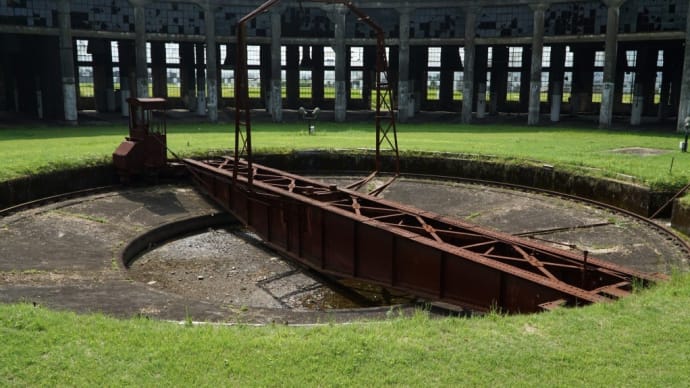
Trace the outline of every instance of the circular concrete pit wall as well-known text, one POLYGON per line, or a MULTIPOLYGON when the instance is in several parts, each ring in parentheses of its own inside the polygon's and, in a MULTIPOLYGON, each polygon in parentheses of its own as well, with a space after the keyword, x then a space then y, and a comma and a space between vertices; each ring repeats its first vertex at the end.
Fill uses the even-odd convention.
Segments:
MULTIPOLYGON (((570 173, 551 166, 525 162, 521 164, 500 163, 485 157, 459 155, 444 153, 421 153, 414 155, 404 155, 401 159, 401 173, 430 174, 515 184, 549 190, 582 197, 625 209, 644 216, 649 216, 671 197, 672 193, 652 191, 648 188, 631 183, 570 173)), ((73 169, 47 174, 41 174, 0 183, 0 209, 44 197, 82 189, 119 183, 118 178, 111 164, 92 167, 73 169)), ((280 170, 314 173, 324 172, 371 171, 375 165, 370 152, 332 151, 318 150, 276 154, 259 154, 255 156, 257 162, 280 170)), ((170 169, 162 174, 162 178, 180 177, 183 172, 178 169, 170 169)), ((392 171, 390 158, 386 157, 383 170, 392 171)), ((670 215, 670 207, 665 215, 670 215)))

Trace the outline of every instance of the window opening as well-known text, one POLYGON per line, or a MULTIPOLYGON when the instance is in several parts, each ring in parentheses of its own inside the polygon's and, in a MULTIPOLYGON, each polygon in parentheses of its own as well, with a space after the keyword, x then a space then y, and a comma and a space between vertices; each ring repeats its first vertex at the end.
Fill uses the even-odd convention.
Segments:
POLYGON ((350 65, 351 69, 350 74, 350 84, 349 82, 350 90, 349 95, 351 99, 362 100, 364 93, 364 87, 363 83, 364 75, 364 47, 350 47, 350 65))
MULTIPOLYGON (((463 98, 463 89, 464 71, 460 70, 454 71, 453 78, 453 101, 461 101, 463 98)), ((458 55, 461 63, 464 68, 465 58, 464 51, 464 47, 459 47, 458 51, 458 55)), ((488 63, 490 63, 492 59, 488 58, 488 63)))
POLYGON ((570 46, 566 46, 565 51, 564 71, 564 75, 562 89, 562 102, 567 103, 570 101, 572 90, 572 73, 574 58, 573 52, 571 50, 570 46))
POLYGON ((439 100, 440 96, 441 54, 441 47, 428 47, 427 52, 427 66, 426 99, 432 101, 439 100))
POLYGON ((523 47, 509 47, 508 62, 508 71, 507 84, 506 101, 517 102, 520 100, 521 79, 522 74, 521 70, 522 64, 523 47))
MULTIPOLYGON (((177 98, 181 97, 181 79, 180 60, 179 43, 171 43, 165 43, 166 82, 167 97, 177 98)), ((224 49, 224 45, 220 47, 224 49)))
POLYGON ((603 85, 603 69, 605 57, 605 51, 595 51, 594 65, 595 71, 593 72, 593 76, 592 95, 591 102, 596 103, 600 103, 602 99, 603 85))
POLYGON ((78 73, 78 89, 80 97, 94 97, 93 57, 88 51, 88 40, 76 40, 77 51, 78 73))
POLYGON ((112 70, 112 80, 113 90, 121 90, 120 79, 119 54, 119 46, 117 41, 110 41, 111 51, 111 61, 113 65, 112 70))

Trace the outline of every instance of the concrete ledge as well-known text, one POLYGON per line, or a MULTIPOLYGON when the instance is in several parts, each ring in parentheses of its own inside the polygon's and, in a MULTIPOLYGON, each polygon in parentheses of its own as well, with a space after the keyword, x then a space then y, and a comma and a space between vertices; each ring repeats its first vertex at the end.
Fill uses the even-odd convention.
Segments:
POLYGON ((33 175, 0 183, 0 209, 42 198, 96 187, 112 185, 119 182, 118 177, 112 164, 96 166, 68 169, 50 173, 33 175))
MULTIPOLYGON (((547 165, 529 164, 525 162, 513 164, 504 163, 484 157, 465 157, 461 155, 442 153, 419 153, 413 156, 401 156, 401 171, 409 173, 452 176, 453 177, 509 183, 549 190, 582 197, 631 211, 647 217, 659 208, 673 193, 653 192, 649 188, 631 183, 570 173, 547 165)), ((323 151, 300 151, 287 154, 263 154, 256 158, 259 163, 285 170, 308 172, 349 171, 371 171, 374 167, 374 157, 369 153, 362 153, 323 151)), ((391 158, 384 161, 384 170, 392 171, 391 158)))
POLYGON ((690 207, 684 206, 678 198, 673 201, 672 210, 671 223, 672 227, 687 236, 690 236, 690 207))
MULTIPOLYGON (((516 184, 579 196, 625 209, 644 216, 649 216, 671 197, 673 193, 653 192, 649 188, 630 183, 560 171, 552 166, 531 164, 524 162, 512 164, 495 161, 488 157, 429 152, 401 156, 401 171, 409 173, 439 175, 516 184)), ((37 199, 83 189, 119 183, 117 175, 111 164, 60 171, 49 174, 43 174, 4 182, 0 182, 0 209, 37 199)), ((371 151, 300 151, 284 154, 255 154, 257 163, 284 170, 314 173, 353 172, 366 172, 374 169, 374 158, 371 151)), ((162 175, 179 179, 179 165, 162 175)), ((392 171, 392 158, 385 158, 383 171, 392 171)), ((671 215, 668 209, 666 216, 671 215)))
POLYGON ((213 213, 174 221, 149 230, 138 236, 129 242, 120 253, 120 263, 124 268, 128 268, 136 258, 145 252, 152 249, 165 242, 207 228, 212 228, 239 222, 228 213, 213 213))

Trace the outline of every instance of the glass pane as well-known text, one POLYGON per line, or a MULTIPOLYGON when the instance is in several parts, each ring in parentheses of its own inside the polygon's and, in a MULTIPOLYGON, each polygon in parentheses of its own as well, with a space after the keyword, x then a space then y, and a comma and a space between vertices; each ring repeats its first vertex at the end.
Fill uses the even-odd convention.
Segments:
POLYGON ((350 66, 353 67, 362 67, 364 66, 363 59, 363 47, 350 47, 350 66))
POLYGON ((350 99, 363 99, 363 71, 350 71, 350 99))
POLYGON ((506 99, 508 101, 519 101, 520 99, 521 76, 521 72, 508 72, 507 90, 506 99))
POLYGON ((180 97, 181 95, 180 68, 167 68, 167 97, 180 97))
POLYGON ((93 59, 91 54, 88 53, 88 40, 78 40, 76 41, 77 45, 77 61, 80 62, 92 62, 93 59))
MULTIPOLYGON (((180 64, 179 43, 165 43, 165 47, 166 63, 169 64, 180 64)), ((224 46, 223 44, 221 47, 221 51, 224 46)), ((224 61, 224 56, 223 59, 224 61)))
POLYGON ((325 70, 324 73, 324 99, 335 99, 335 71, 331 70, 325 70))
POLYGON ((92 66, 78 66, 79 97, 94 97, 93 68, 92 66))
POLYGON ((601 102, 601 98, 603 87, 603 72, 597 71, 593 73, 592 97, 591 102, 601 102))
POLYGON ((260 70, 256 69, 248 69, 248 92, 249 98, 261 98, 261 89, 260 70))
POLYGON ((228 98, 234 98, 234 70, 225 69, 221 69, 221 97, 228 98))
POLYGON ((440 92, 440 71, 428 71, 427 74, 427 92, 426 94, 427 100, 438 100, 440 92))
POLYGON ((463 86, 464 72, 460 71, 455 71, 454 73, 453 88, 453 100, 457 101, 461 101, 463 98, 463 86))
POLYGON ((312 96, 312 70, 300 70, 299 77, 299 98, 306 99, 310 99, 312 96))
POLYGON ((522 58, 523 48, 521 47, 509 47, 509 61, 508 65, 509 67, 518 68, 522 66, 522 58))

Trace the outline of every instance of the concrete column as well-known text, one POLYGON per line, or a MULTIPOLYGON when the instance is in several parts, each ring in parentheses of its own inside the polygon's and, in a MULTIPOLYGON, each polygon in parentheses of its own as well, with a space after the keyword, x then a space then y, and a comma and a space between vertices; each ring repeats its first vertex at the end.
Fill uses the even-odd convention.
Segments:
POLYGON ((293 45, 286 46, 286 92, 287 106, 291 109, 296 109, 300 106, 299 97, 299 63, 300 59, 299 54, 299 46, 293 45))
POLYGON ((324 99, 324 47, 319 45, 320 46, 312 46, 312 102, 314 107, 323 107, 324 99))
POLYGON ((215 14, 212 6, 212 2, 208 1, 204 8, 204 17, 206 32, 206 66, 207 72, 206 79, 208 97, 207 100, 207 113, 209 121, 214 122, 218 122, 218 75, 217 54, 218 50, 216 41, 215 14))
POLYGON ((334 21, 335 37, 334 52, 335 50, 335 100, 334 113, 336 122, 343 122, 346 120, 347 102, 347 86, 346 77, 347 57, 345 41, 346 18, 347 12, 345 6, 338 4, 336 10, 331 14, 334 21))
POLYGON ((259 49, 260 53, 260 63, 263 64, 259 69, 260 75, 260 102, 262 100, 264 109, 269 113, 271 113, 271 104, 270 100, 271 91, 272 69, 270 65, 269 66, 265 65, 272 63, 272 48, 270 44, 262 44, 259 49))
POLYGON ((631 111, 630 123, 634 126, 640 125, 644 106, 644 96, 643 94, 644 88, 642 83, 636 80, 636 82, 634 86, 632 102, 631 111))
POLYGON ((595 53, 595 48, 588 44, 580 44, 571 46, 573 51, 573 75, 570 105, 572 115, 577 116, 579 112, 589 110, 591 105, 593 86, 593 77, 595 53))
POLYGON ((116 96, 113 81, 114 76, 113 69, 113 61, 111 47, 111 41, 107 41, 106 63, 109 65, 104 69, 106 74, 105 76, 107 81, 106 82, 106 108, 108 112, 115 112, 117 108, 116 96))
POLYGON ((647 116, 655 115, 658 112, 653 109, 655 104, 655 84, 657 77, 657 61, 659 52, 659 48, 656 43, 647 43, 642 45, 638 45, 637 53, 636 80, 642 85, 643 99, 643 108, 642 115, 647 116))
POLYGON ((416 45, 410 47, 410 58, 414 58, 414 60, 410 62, 409 72, 410 86, 409 93, 411 101, 409 105, 414 113, 419 112, 425 99, 422 92, 426 90, 427 57, 428 51, 426 46, 416 45))
POLYGON ((685 118, 690 115, 690 8, 689 6, 686 24, 686 33, 683 68, 679 105, 678 110, 677 131, 684 131, 684 126, 685 118))
POLYGON ((282 122, 283 118, 282 106, 281 87, 282 80, 281 71, 281 43, 282 27, 281 12, 273 10, 270 15, 271 19, 271 76, 269 108, 273 122, 282 122))
POLYGON ((508 47, 503 45, 499 46, 493 46, 493 63, 491 77, 491 94, 490 113, 494 115, 498 114, 499 111, 505 110, 506 106, 507 83, 508 55, 508 47))
POLYGON ((151 79, 152 85, 151 89, 153 97, 167 97, 167 74, 166 63, 165 42, 154 41, 150 43, 151 67, 151 79))
POLYGON ((476 98, 476 118, 481 119, 486 118, 486 98, 487 76, 488 46, 480 46, 475 48, 475 79, 474 81, 477 89, 476 98))
POLYGON ((462 123, 467 124, 471 123, 472 119, 472 110, 474 91, 474 77, 475 57, 476 45, 475 41, 476 29, 476 17, 479 7, 474 6, 466 7, 465 30, 465 46, 464 53, 465 57, 463 83, 463 101, 461 119, 462 123))
MULTIPOLYGON (((374 96, 372 102, 372 92, 375 95, 375 87, 377 52, 376 46, 365 46, 363 49, 363 58, 364 70, 362 90, 363 90, 363 98, 359 101, 351 101, 350 103, 353 108, 358 109, 370 109, 373 103, 375 107, 375 98, 374 96)), ((388 73, 393 75, 393 72, 388 73)), ((347 74, 349 74, 348 70, 347 74)))
POLYGON ((95 107, 98 112, 111 112, 115 110, 115 106, 113 84, 113 67, 110 41, 103 39, 90 39, 88 48, 93 57, 94 71, 94 83, 95 107))
POLYGON ((670 59, 668 54, 670 46, 666 44, 661 46, 664 52, 664 61, 662 71, 662 78, 660 94, 660 102, 658 108, 657 117, 659 122, 662 122, 666 119, 670 109, 671 85, 671 81, 673 70, 670 59))
POLYGON ((530 86, 528 112, 528 125, 539 125, 541 79, 544 35, 544 17, 545 11, 549 4, 541 3, 529 5, 533 11, 534 18, 533 27, 530 80, 530 86))
POLYGON ((561 44, 551 45, 551 53, 549 85, 550 104, 551 108, 550 113, 550 122, 556 122, 560 121, 560 115, 563 93, 563 86, 565 66, 565 45, 561 44))
POLYGON ((145 15, 144 2, 141 0, 130 0, 130 2, 134 7, 135 31, 135 47, 136 69, 136 82, 137 88, 136 92, 138 97, 149 97, 148 86, 147 59, 146 52, 146 32, 145 15))
POLYGON ((60 54, 60 64, 62 83, 64 114, 64 118, 66 122, 73 125, 77 124, 78 117, 77 112, 77 105, 76 84, 74 64, 74 51, 71 30, 70 3, 68 0, 59 0, 58 7, 59 40, 60 54))
POLYGON ((486 91, 487 85, 485 81, 478 84, 478 89, 476 105, 477 117, 478 119, 482 119, 486 117, 486 91))
POLYGON ((409 8, 399 8, 399 33, 398 82, 398 121, 405 122, 414 116, 414 112, 413 99, 410 98, 412 92, 409 74, 410 56, 410 46, 409 42, 410 34, 410 14, 412 10, 409 8))
POLYGON ((617 52, 617 43, 619 23, 619 13, 620 5, 626 0, 603 0, 608 7, 605 47, 605 59, 603 79, 602 99, 600 108, 599 125, 600 128, 607 128, 611 126, 613 112, 614 98, 614 89, 616 72, 617 52))
POLYGON ((613 83, 614 87, 613 98, 613 111, 622 104, 623 94, 624 74, 627 69, 627 65, 626 50, 617 50, 617 57, 616 64, 617 64, 613 83))
POLYGON ((197 82, 197 116, 206 116, 206 110, 207 106, 206 101, 206 68, 204 60, 204 55, 205 49, 204 44, 198 43, 196 45, 196 68, 197 74, 196 78, 197 82))
MULTIPOLYGON (((458 47, 453 45, 449 46, 445 45, 441 47, 441 62, 442 66, 440 70, 439 99, 439 108, 443 110, 449 111, 452 109, 453 97, 453 82, 455 67, 451 66, 458 56, 458 47)), ((481 78, 480 72, 476 70, 475 74, 481 78)))
POLYGON ((128 40, 120 40, 118 44, 120 72, 121 111, 122 116, 127 117, 129 114, 129 106, 127 100, 129 98, 135 93, 131 92, 136 89, 135 76, 134 76, 136 64, 135 63, 135 48, 134 41, 128 40))
POLYGON ((519 99, 517 105, 518 112, 527 112, 529 108, 530 92, 531 66, 532 50, 531 46, 523 46, 522 57, 522 65, 520 69, 520 76, 519 99))
MULTIPOLYGON (((180 42, 180 56, 181 78, 181 94, 185 107, 190 110, 196 110, 196 87, 194 61, 194 44, 190 42, 180 42)), ((228 51, 228 55, 234 55, 233 52, 228 51)))

